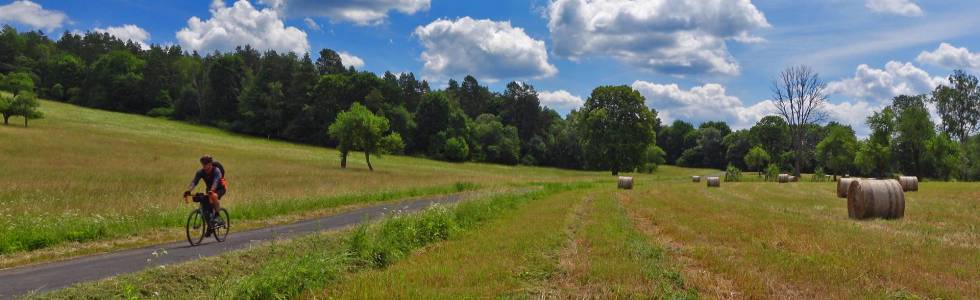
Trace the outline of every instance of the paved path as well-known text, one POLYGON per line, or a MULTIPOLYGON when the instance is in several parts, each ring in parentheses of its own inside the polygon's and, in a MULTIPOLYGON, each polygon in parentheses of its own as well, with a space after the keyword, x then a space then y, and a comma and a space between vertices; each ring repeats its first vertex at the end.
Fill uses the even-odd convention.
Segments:
MULTIPOLYGON (((380 217, 384 214, 397 210, 408 211, 418 211, 436 203, 445 204, 457 202, 467 197, 459 194, 363 208, 335 215, 284 225, 263 228, 242 232, 235 232, 233 223, 231 232, 225 242, 219 243, 212 238, 208 238, 199 246, 191 247, 184 241, 79 258, 57 262, 0 270, 0 299, 7 299, 33 292, 46 292, 66 287, 76 283, 97 280, 121 274, 136 272, 149 267, 172 264, 205 257, 218 255, 230 251, 249 247, 262 242, 308 234, 320 231, 338 229, 357 224, 367 220, 380 217), (167 254, 156 257, 151 253, 165 249, 167 254)), ((235 211, 231 211, 233 220, 235 211)))

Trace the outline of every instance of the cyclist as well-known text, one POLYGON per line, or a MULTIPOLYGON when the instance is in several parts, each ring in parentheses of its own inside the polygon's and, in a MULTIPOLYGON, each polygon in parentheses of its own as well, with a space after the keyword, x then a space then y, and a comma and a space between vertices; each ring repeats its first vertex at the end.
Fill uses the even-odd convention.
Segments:
POLYGON ((185 198, 191 195, 191 191, 195 188, 199 181, 203 179, 205 182, 209 203, 213 206, 211 219, 216 220, 219 225, 224 221, 217 218, 217 214, 220 209, 220 199, 226 192, 226 182, 223 176, 223 166, 213 160, 210 155, 205 155, 200 158, 202 168, 197 171, 193 179, 184 193, 185 198))

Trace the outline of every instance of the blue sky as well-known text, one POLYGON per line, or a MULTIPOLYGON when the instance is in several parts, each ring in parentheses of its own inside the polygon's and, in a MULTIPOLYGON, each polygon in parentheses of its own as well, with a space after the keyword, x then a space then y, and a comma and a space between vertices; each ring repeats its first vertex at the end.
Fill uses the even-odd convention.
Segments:
POLYGON ((773 76, 788 65, 806 64, 814 68, 827 83, 831 101, 826 107, 832 119, 853 125, 863 136, 867 131, 863 118, 898 93, 927 93, 956 67, 976 73, 980 66, 980 2, 907 0, 748 1, 657 0, 635 1, 601 0, 460 1, 436 0, 345 0, 323 1, 297 0, 155 1, 129 0, 53 1, 0 1, 0 21, 22 29, 39 29, 58 37, 62 31, 104 30, 121 37, 159 44, 181 44, 185 49, 226 50, 246 40, 261 49, 313 51, 328 47, 342 53, 346 63, 377 73, 410 71, 430 80, 433 86, 442 87, 448 78, 460 79, 471 72, 497 92, 511 80, 528 81, 541 92, 543 103, 564 113, 576 106, 598 85, 631 85, 647 98, 647 104, 658 109, 666 121, 681 119, 696 123, 721 119, 740 129, 751 125, 762 116, 772 113, 769 88, 773 76))

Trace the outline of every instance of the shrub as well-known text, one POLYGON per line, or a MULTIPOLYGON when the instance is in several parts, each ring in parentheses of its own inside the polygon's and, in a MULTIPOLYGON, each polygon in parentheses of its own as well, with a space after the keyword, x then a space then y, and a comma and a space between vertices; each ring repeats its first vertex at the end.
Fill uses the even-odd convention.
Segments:
POLYGON ((733 165, 729 164, 726 170, 726 172, 724 180, 727 182, 736 182, 740 181, 741 175, 741 170, 733 165))
POLYGON ((765 173, 765 181, 774 181, 776 180, 779 173, 780 173, 780 169, 778 165, 774 163, 772 163, 766 168, 765 173))

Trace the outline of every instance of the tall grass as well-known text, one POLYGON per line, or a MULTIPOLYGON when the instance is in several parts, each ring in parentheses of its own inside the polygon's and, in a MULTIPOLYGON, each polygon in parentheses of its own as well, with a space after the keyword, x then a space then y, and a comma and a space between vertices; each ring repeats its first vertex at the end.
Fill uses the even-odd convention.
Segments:
POLYGON ((316 290, 345 271, 353 271, 363 268, 384 268, 408 256, 414 250, 435 242, 449 239, 516 208, 521 204, 563 191, 588 187, 589 183, 570 184, 541 184, 541 189, 526 193, 504 195, 461 203, 453 207, 437 206, 417 214, 399 215, 376 224, 363 225, 355 229, 345 241, 346 251, 339 253, 312 252, 306 255, 294 257, 284 256, 274 259, 259 270, 242 279, 223 296, 238 299, 281 299, 292 298, 307 290, 316 290))
MULTIPOLYGON (((163 210, 148 209, 137 215, 81 215, 74 211, 68 211, 58 215, 41 214, 37 215, 18 215, 0 220, 0 254, 34 250, 68 242, 83 242, 135 235, 148 230, 172 228, 181 228, 184 224, 187 214, 193 207, 185 206, 181 209, 163 210)), ((354 194, 331 197, 311 197, 285 200, 275 199, 248 202, 234 207, 230 211, 233 221, 258 220, 300 212, 339 207, 347 205, 387 201, 403 198, 438 195, 480 189, 479 185, 466 182, 459 182, 450 185, 354 194)))

